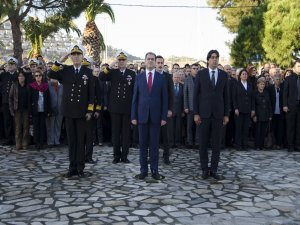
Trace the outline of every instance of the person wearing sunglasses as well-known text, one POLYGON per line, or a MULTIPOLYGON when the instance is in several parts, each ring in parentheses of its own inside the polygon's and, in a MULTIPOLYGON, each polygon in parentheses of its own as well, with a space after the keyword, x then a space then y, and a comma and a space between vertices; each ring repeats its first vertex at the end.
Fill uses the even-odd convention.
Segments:
POLYGON ((46 136, 45 130, 46 126, 46 119, 50 114, 50 95, 48 83, 43 81, 43 73, 38 70, 33 74, 35 81, 29 84, 29 114, 32 118, 33 126, 33 134, 35 146, 37 150, 43 149, 44 145, 45 136, 46 136))

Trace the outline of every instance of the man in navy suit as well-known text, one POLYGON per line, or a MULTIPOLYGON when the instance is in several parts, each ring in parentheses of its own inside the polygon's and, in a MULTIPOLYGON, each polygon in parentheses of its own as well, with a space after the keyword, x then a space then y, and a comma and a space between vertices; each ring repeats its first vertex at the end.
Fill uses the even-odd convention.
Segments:
POLYGON ((148 174, 148 168, 147 157, 149 148, 150 162, 150 166, 152 177, 156 180, 160 180, 164 178, 164 176, 160 175, 158 171, 159 145, 160 127, 165 125, 167 120, 168 103, 168 99, 166 80, 162 74, 158 74, 155 70, 155 64, 156 56, 153 52, 148 52, 145 57, 146 71, 136 76, 136 79, 132 103, 132 111, 131 116, 132 124, 138 125, 139 133, 140 157, 140 174, 134 176, 138 179, 144 179, 148 174))
POLYGON ((227 124, 229 120, 229 93, 228 76, 226 72, 217 68, 219 60, 219 52, 216 50, 210 50, 207 56, 208 66, 209 67, 199 71, 196 77, 194 89, 194 120, 196 124, 200 126, 200 141, 199 145, 200 149, 200 159, 202 171, 202 178, 206 179, 210 176, 218 180, 222 178, 217 173, 219 160, 223 126, 227 124), (211 141, 212 151, 210 172, 208 166, 208 153, 207 149, 210 139, 211 141))

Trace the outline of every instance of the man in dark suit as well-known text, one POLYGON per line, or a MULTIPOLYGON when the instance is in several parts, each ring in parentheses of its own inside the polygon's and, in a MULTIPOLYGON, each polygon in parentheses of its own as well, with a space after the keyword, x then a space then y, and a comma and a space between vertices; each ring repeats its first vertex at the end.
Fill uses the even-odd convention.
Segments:
POLYGON ((62 99, 62 114, 65 118, 66 129, 67 133, 69 149, 69 172, 64 176, 68 178, 77 175, 84 178, 85 174, 83 171, 85 166, 85 141, 86 121, 90 120, 94 106, 95 89, 92 77, 92 70, 83 66, 82 67, 83 51, 83 46, 75 45, 71 50, 70 57, 74 65, 69 66, 64 66, 62 70, 59 63, 55 62, 48 74, 48 77, 59 80, 63 85, 64 89, 62 99))
POLYGON ((140 74, 136 78, 136 82, 134 88, 134 93, 132 103, 132 110, 131 119, 133 125, 138 125, 139 129, 140 160, 140 174, 136 175, 136 179, 144 179, 148 174, 148 165, 147 163, 148 149, 149 147, 150 165, 152 176, 155 180, 160 180, 164 178, 164 176, 160 175, 158 171, 159 147, 159 141, 160 127, 166 124, 167 117, 168 99, 166 81, 164 76, 155 71, 155 62, 156 56, 153 52, 148 52, 145 57, 146 71, 140 74))
POLYGON ((217 69, 219 60, 219 52, 216 50, 210 50, 207 56, 208 68, 199 71, 196 77, 194 89, 194 120, 200 127, 200 159, 202 171, 202 178, 206 179, 210 176, 218 180, 222 177, 217 173, 219 160, 223 126, 227 124, 229 120, 228 118, 229 114, 229 100, 228 77, 227 73, 219 69, 217 69), (208 165, 208 144, 211 139, 212 151, 210 172, 208 165))
POLYGON ((118 62, 118 69, 110 69, 106 68, 99 74, 99 79, 103 81, 111 81, 111 88, 110 99, 108 108, 110 112, 112 124, 112 141, 113 145, 114 155, 113 163, 115 164, 120 162, 126 163, 130 163, 127 157, 129 152, 130 142, 130 133, 131 125, 130 121, 131 107, 135 77, 135 72, 131 70, 126 68, 127 62, 127 55, 124 51, 119 51, 116 55, 118 62))
POLYGON ((170 165, 171 164, 169 158, 170 154, 169 147, 170 149, 168 134, 169 121, 173 120, 172 119, 173 101, 173 84, 172 75, 163 71, 164 62, 164 58, 162 56, 158 55, 156 58, 156 71, 160 74, 161 74, 165 77, 167 85, 168 99, 168 119, 167 124, 161 127, 162 140, 163 144, 164 151, 163 154, 163 158, 164 162, 166 165, 170 165))
POLYGON ((291 152, 295 150, 300 152, 300 59, 297 59, 294 65, 292 74, 286 78, 284 83, 283 98, 283 111, 286 112, 287 131, 287 135, 288 149, 291 152))
POLYGON ((173 107, 172 111, 173 113, 172 117, 168 120, 168 129, 169 141, 170 145, 175 147, 179 147, 181 143, 182 122, 182 118, 184 114, 183 99, 183 86, 180 82, 181 77, 179 72, 174 72, 173 75, 173 83, 174 81, 173 89, 174 95, 173 99, 174 99, 173 107))

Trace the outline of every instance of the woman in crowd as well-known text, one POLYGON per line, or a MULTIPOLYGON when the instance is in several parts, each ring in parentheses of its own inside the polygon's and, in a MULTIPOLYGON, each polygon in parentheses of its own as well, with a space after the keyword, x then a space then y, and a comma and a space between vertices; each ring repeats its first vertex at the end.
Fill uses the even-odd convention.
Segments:
POLYGON ((46 117, 50 116, 50 97, 48 84, 47 82, 43 82, 43 75, 41 71, 37 71, 34 73, 34 77, 35 81, 32 82, 29 86, 29 98, 30 106, 29 110, 31 117, 32 115, 34 134, 34 140, 36 149, 42 149, 45 138, 45 129, 46 117))
POLYGON ((29 97, 29 89, 26 83, 26 78, 23 70, 19 70, 18 73, 17 80, 11 87, 9 95, 9 107, 11 115, 14 117, 15 123, 15 141, 17 150, 23 149, 27 149, 29 141, 29 101, 28 103, 29 97))
POLYGON ((252 84, 248 80, 248 74, 246 69, 242 69, 238 75, 238 81, 233 89, 233 94, 232 98, 235 116, 235 145, 237 150, 246 150, 248 146, 248 136, 251 117, 253 117, 255 112, 254 109, 254 105, 253 92, 254 92, 252 84))
POLYGON ((269 95, 269 92, 265 89, 266 85, 266 78, 262 77, 260 77, 257 81, 257 89, 254 94, 255 111, 255 115, 253 119, 255 123, 255 149, 260 148, 258 149, 263 150, 264 146, 264 138, 266 134, 266 130, 269 123, 272 118, 272 110, 271 103, 269 95))

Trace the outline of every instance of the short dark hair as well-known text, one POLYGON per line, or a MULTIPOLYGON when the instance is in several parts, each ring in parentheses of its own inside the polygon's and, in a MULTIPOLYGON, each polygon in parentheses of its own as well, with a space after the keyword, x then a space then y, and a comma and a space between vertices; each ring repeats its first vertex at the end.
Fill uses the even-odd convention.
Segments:
POLYGON ((212 54, 216 54, 218 58, 219 56, 219 52, 216 50, 210 50, 207 55, 207 61, 211 58, 212 54))
POLYGON ((190 65, 189 64, 185 64, 184 68, 190 68, 190 65))
POLYGON ((293 65, 293 67, 297 64, 295 63, 300 63, 300 58, 296 59, 293 65))
POLYGON ((156 54, 152 52, 147 52, 145 55, 145 59, 146 59, 148 55, 154 55, 156 60, 156 54))
POLYGON ((173 69, 175 67, 173 66, 177 66, 180 67, 178 63, 174 63, 172 66, 173 69))
POLYGON ((164 61, 164 59, 161 55, 157 55, 156 58, 157 59, 163 59, 164 61))

